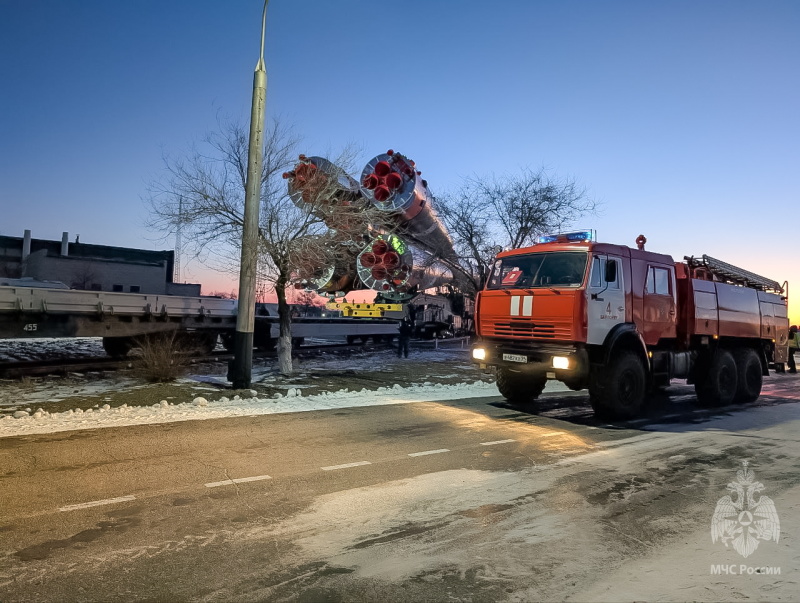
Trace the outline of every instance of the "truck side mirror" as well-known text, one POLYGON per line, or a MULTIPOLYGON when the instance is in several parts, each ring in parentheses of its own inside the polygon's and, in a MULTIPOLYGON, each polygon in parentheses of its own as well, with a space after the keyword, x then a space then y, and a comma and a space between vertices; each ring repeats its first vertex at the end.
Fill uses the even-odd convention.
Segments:
POLYGON ((607 260, 605 268, 605 282, 607 283, 616 282, 617 278, 617 262, 613 260, 607 260))

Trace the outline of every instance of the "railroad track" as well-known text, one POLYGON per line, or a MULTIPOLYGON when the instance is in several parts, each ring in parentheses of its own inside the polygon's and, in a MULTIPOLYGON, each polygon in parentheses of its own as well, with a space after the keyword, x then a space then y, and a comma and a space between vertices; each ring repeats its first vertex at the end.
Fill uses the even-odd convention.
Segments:
MULTIPOLYGON (((106 356, 81 358, 52 358, 39 360, 11 361, 0 362, 0 378, 9 379, 19 379, 25 377, 53 375, 66 375, 70 373, 100 371, 113 371, 131 368, 136 365, 137 355, 133 354, 123 359, 117 359, 106 356)), ((324 352, 336 351, 345 355, 363 351, 387 349, 392 346, 388 343, 353 344, 341 343, 309 345, 293 348, 293 358, 307 358, 317 356, 324 352)), ((206 355, 191 355, 191 361, 195 363, 208 362, 226 362, 234 358, 232 353, 222 350, 206 355)), ((253 359, 269 359, 278 357, 275 350, 268 351, 254 351, 253 359)))

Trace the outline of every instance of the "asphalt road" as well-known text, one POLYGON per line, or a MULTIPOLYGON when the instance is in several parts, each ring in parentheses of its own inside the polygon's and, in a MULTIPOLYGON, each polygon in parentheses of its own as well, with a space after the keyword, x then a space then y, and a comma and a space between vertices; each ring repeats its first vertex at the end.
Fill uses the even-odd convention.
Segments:
POLYGON ((594 420, 584 392, 545 396, 536 410, 512 408, 499 397, 73 432, 0 439, 0 601, 340 601, 727 600, 746 597, 764 600, 799 600, 800 539, 800 379, 787 375, 770 377, 757 404, 711 410, 695 408, 691 387, 675 386, 653 399, 648 417, 614 425, 594 420), (714 508, 745 459, 774 503, 782 525, 779 542, 762 540, 747 558, 710 536, 714 508))

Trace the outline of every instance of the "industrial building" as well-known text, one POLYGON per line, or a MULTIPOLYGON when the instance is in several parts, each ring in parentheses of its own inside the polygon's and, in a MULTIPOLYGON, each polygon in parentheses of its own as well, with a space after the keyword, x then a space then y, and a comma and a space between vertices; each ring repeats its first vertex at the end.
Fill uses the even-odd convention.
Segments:
POLYGON ((156 251, 81 243, 78 237, 70 243, 68 231, 63 233, 61 241, 57 241, 32 238, 30 230, 25 230, 24 237, 0 236, 0 284, 20 285, 19 279, 26 281, 54 281, 63 283, 73 289, 116 292, 196 296, 200 295, 201 284, 186 284, 173 282, 175 255, 173 250, 156 251))

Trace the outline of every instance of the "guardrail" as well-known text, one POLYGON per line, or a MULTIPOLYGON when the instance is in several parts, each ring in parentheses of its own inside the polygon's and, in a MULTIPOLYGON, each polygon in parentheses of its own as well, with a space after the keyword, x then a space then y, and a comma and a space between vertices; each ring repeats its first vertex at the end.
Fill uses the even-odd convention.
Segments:
POLYGON ((435 338, 432 340, 414 340, 414 344, 428 344, 433 343, 433 349, 439 349, 439 346, 446 343, 455 342, 460 342, 460 349, 465 349, 470 345, 471 339, 470 335, 465 337, 445 338, 435 338))

